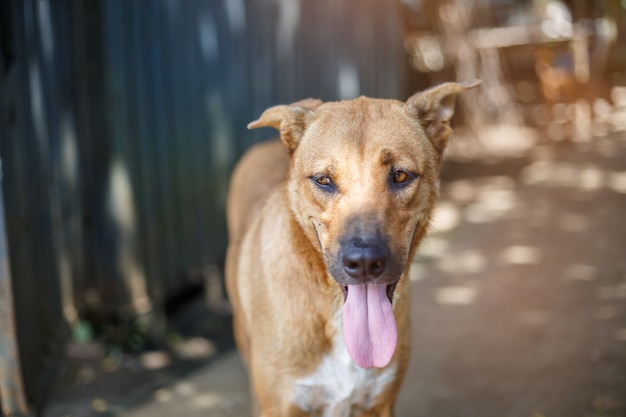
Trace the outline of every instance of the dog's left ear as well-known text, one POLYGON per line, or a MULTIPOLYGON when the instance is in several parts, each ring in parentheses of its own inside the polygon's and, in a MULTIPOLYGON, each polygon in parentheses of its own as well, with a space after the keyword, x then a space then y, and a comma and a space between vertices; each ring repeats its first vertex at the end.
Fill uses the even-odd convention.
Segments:
POLYGON ((281 139, 285 145, 290 155, 294 152, 298 145, 310 121, 315 115, 315 110, 323 101, 316 99, 305 99, 289 105, 282 105, 271 107, 264 112, 259 119, 248 124, 248 129, 252 129, 260 127, 272 127, 279 130, 281 139))
POLYGON ((427 136, 441 157, 448 141, 449 136, 452 131, 449 123, 454 113, 456 95, 463 92, 476 87, 482 83, 479 79, 470 83, 462 83, 450 82, 439 85, 414 95, 407 100, 406 105, 407 109, 416 116, 418 120, 424 129, 427 136))

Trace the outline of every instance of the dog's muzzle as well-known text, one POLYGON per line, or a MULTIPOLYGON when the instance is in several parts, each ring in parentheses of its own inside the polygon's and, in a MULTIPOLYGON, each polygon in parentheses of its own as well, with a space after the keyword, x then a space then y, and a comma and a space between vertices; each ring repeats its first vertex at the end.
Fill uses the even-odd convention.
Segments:
POLYGON ((391 302, 399 277, 390 255, 390 251, 385 241, 380 238, 374 238, 367 240, 360 238, 352 238, 343 243, 331 270, 332 275, 342 288, 345 300, 350 286, 371 284, 378 285, 385 285, 388 298, 391 302))

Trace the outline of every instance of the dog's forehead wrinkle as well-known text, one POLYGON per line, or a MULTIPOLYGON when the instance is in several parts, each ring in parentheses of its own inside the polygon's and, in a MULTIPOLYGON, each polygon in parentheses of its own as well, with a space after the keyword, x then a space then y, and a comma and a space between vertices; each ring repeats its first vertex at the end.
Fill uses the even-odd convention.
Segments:
POLYGON ((380 159, 383 165, 387 165, 393 162, 393 156, 392 151, 386 148, 383 148, 380 153, 381 157, 380 159))
POLYGON ((395 151, 385 148, 380 151, 380 156, 379 160, 381 165, 388 167, 390 166, 394 168, 405 169, 420 172, 424 163, 425 154, 415 149, 410 149, 409 146, 405 146, 399 151, 395 151))
POLYGON ((316 161, 312 166, 311 170, 313 174, 320 175, 327 175, 331 176, 331 178, 335 176, 337 172, 336 165, 337 167, 337 161, 334 159, 330 159, 326 161, 322 160, 316 161))

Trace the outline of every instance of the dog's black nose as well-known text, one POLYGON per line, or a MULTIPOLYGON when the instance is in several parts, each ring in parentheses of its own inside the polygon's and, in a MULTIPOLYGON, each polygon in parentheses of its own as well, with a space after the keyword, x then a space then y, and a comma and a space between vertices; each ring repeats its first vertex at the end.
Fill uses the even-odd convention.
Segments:
POLYGON ((386 269, 387 261, 386 251, 381 246, 374 246, 358 247, 354 246, 347 249, 342 256, 342 260, 345 272, 353 278, 362 279, 366 279, 379 277, 386 269))

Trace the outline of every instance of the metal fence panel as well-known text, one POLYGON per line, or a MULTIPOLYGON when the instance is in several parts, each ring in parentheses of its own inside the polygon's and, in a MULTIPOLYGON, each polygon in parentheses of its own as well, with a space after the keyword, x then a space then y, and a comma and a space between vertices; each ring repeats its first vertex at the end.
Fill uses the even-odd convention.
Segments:
POLYGON ((16 53, 12 75, 2 73, 2 83, 13 88, 0 91, 4 124, 0 126, 0 153, 5 163, 4 197, 19 342, 27 391, 32 402, 39 403, 49 367, 46 359, 59 354, 69 330, 78 318, 132 320, 143 315, 161 317, 165 303, 189 287, 202 287, 201 271, 207 264, 221 265, 226 245, 224 206, 229 174, 239 155, 252 144, 272 135, 268 130, 248 132, 245 125, 269 106, 313 96, 326 100, 350 98, 362 94, 394 98, 403 95, 401 34, 394 1, 360 0, 250 0, 128 1, 122 0, 60 1, 12 0, 12 39, 16 53))

